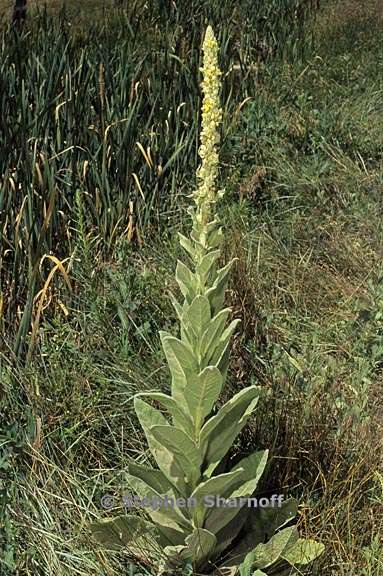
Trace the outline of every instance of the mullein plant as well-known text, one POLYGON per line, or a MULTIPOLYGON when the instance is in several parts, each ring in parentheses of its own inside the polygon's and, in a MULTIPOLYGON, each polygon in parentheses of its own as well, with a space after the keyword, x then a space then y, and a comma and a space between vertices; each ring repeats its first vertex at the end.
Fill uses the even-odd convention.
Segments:
POLYGON ((296 525, 288 525, 297 516, 297 503, 290 498, 280 505, 258 508, 248 506, 267 463, 268 450, 261 450, 243 459, 230 470, 225 471, 224 458, 253 412, 262 393, 261 387, 251 385, 241 390, 218 410, 215 406, 225 382, 229 362, 230 340, 239 320, 228 321, 232 310, 224 306, 225 290, 233 260, 220 269, 218 264, 223 233, 215 212, 216 202, 222 194, 216 187, 219 166, 218 147, 222 113, 219 97, 221 73, 218 66, 218 46, 212 28, 208 26, 203 45, 203 93, 201 141, 199 153, 201 161, 197 174, 197 190, 193 193, 194 207, 190 209, 192 228, 190 236, 178 235, 188 258, 187 264, 177 261, 176 279, 183 298, 182 304, 172 295, 172 299, 180 326, 180 334, 178 338, 166 332, 159 332, 171 375, 171 393, 151 392, 137 394, 134 401, 135 410, 157 468, 130 463, 126 480, 130 490, 146 504, 144 514, 128 514, 96 523, 92 527, 93 533, 102 544, 112 548, 124 548, 134 555, 140 548, 155 556, 156 550, 148 545, 150 538, 161 552, 157 574, 237 574, 242 576, 285 575, 294 573, 294 567, 302 568, 322 552, 322 545, 310 540, 300 540, 296 525))

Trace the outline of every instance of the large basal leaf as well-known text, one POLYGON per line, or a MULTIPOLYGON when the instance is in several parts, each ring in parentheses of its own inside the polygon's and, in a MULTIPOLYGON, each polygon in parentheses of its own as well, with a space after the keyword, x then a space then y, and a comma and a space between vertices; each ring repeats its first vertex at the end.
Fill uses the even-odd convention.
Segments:
POLYGON ((103 519, 90 525, 91 532, 98 542, 108 549, 114 550, 118 550, 122 548, 126 548, 129 544, 137 544, 138 539, 145 542, 148 547, 150 542, 158 538, 158 533, 155 527, 151 522, 147 521, 140 517, 132 515, 124 515, 111 518, 103 519))
POLYGON ((256 555, 255 551, 251 551, 253 552, 248 553, 246 557, 242 563, 239 567, 239 576, 253 576, 253 571, 254 573, 253 566, 254 560, 256 555))
POLYGON ((231 499, 238 499, 238 508, 217 508, 209 513, 206 518, 205 527, 215 533, 219 530, 221 530, 235 518, 239 513, 242 506, 239 498, 244 497, 250 497, 254 492, 266 466, 268 454, 267 450, 257 452, 241 460, 233 469, 233 471, 243 469, 242 475, 238 476, 236 484, 234 483, 232 492, 226 495, 231 499))
MULTIPOLYGON (((296 517, 298 509, 295 499, 289 499, 283 502, 281 506, 250 508, 246 526, 246 531, 241 541, 231 552, 231 563, 238 565, 241 563, 249 552, 253 551, 256 546, 269 540, 274 535, 276 531, 282 528, 296 517)), ((222 538, 226 537, 225 531, 222 538)))
POLYGON ((255 559, 253 569, 264 569, 270 567, 279 561, 283 560, 283 554, 287 552, 298 540, 298 533, 297 529, 294 525, 293 527, 286 528, 277 533, 269 540, 265 543, 259 543, 256 547, 250 536, 244 541, 243 541, 231 551, 229 557, 224 564, 225 567, 239 566, 245 561, 247 557, 255 552, 255 559))
POLYGON ((298 566, 310 564, 312 562, 323 553, 325 546, 321 543, 317 542, 311 539, 302 539, 300 538, 293 546, 283 553, 282 557, 290 564, 294 566, 298 566))
POLYGON ((199 432, 204 420, 210 413, 214 405, 218 398, 222 388, 223 382, 221 374, 216 367, 206 367, 198 376, 189 378, 185 391, 186 399, 190 413, 195 423, 195 431, 199 432))
POLYGON ((256 555, 256 559, 254 563, 254 568, 263 569, 271 566, 283 558, 283 556, 290 548, 294 544, 298 541, 298 532, 296 527, 292 526, 282 530, 276 534, 265 544, 261 543, 256 546, 254 550, 256 555))
POLYGON ((185 565, 190 563, 190 552, 188 548, 185 544, 180 545, 166 546, 163 550, 162 557, 159 564, 157 576, 178 576, 184 572, 185 565))
POLYGON ((258 451, 243 459, 233 468, 233 470, 242 469, 244 470, 243 475, 243 482, 230 496, 234 498, 245 496, 250 496, 253 494, 264 471, 267 463, 268 455, 268 450, 264 450, 262 451, 258 451))
POLYGON ((217 414, 210 418, 204 425, 201 431, 200 438, 200 444, 204 452, 204 462, 206 468, 215 463, 220 461, 225 455, 244 426, 255 407, 262 389, 256 386, 251 386, 239 392, 220 409, 217 414))
POLYGON ((202 528, 196 528, 191 535, 186 538, 186 542, 187 546, 193 566, 197 569, 205 564, 214 553, 217 542, 216 537, 210 532, 202 528))
POLYGON ((187 382, 187 378, 192 375, 199 373, 199 367, 196 359, 190 347, 180 340, 161 330, 160 335, 162 344, 172 377, 172 396, 177 403, 184 408, 186 408, 186 404, 184 392, 187 382))
POLYGON ((134 398, 134 405, 137 416, 143 429, 151 452, 158 466, 169 479, 173 483, 174 483, 182 494, 186 494, 186 487, 184 481, 184 474, 182 469, 177 464, 172 453, 160 442, 156 439, 150 431, 150 428, 155 425, 165 426, 169 424, 160 411, 154 408, 139 398, 134 398))
MULTIPOLYGON (((227 473, 211 478, 208 480, 199 484, 190 497, 197 502, 197 507, 193 509, 193 523, 197 526, 202 526, 206 517, 206 523, 209 516, 217 507, 210 507, 212 503, 204 500, 213 496, 227 498, 243 472, 240 468, 238 470, 227 473)), ((208 529, 216 534, 221 527, 218 525, 210 525, 208 529)))
MULTIPOLYGON (((171 504, 167 505, 161 504, 161 502, 167 494, 162 494, 154 489, 144 481, 137 477, 129 475, 127 475, 126 480, 130 489, 134 492, 143 504, 145 499, 148 501, 143 506, 143 508, 153 521, 163 526, 177 530, 181 530, 183 528, 189 530, 191 525, 189 520, 182 514, 177 506, 171 504)), ((167 495, 171 497, 173 495, 167 495)))
POLYGON ((297 517, 298 511, 298 505, 295 499, 290 498, 282 502, 281 506, 259 507, 253 510, 253 512, 250 518, 250 523, 248 537, 248 541, 252 543, 253 546, 259 543, 269 540, 277 530, 279 530, 285 526, 295 518, 297 517))
POLYGON ((216 534, 218 543, 217 548, 217 556, 228 549, 229 545, 233 542, 247 522, 250 512, 250 510, 246 505, 238 509, 226 509, 216 510, 209 520, 213 522, 215 514, 221 514, 226 516, 222 521, 219 518, 218 520, 224 527, 216 534), (230 511, 232 513, 232 517, 228 519, 230 511))
POLYGON ((139 393, 134 397, 138 398, 143 397, 147 397, 158 402, 169 412, 172 417, 174 425, 179 428, 183 429, 187 434, 191 435, 194 433, 194 429, 193 422, 190 417, 187 411, 182 408, 172 397, 160 392, 142 392, 144 393, 139 393))
POLYGON ((156 528, 159 533, 159 537, 158 541, 161 545, 163 549, 166 546, 173 546, 184 545, 185 539, 190 533, 190 529, 175 528, 161 525, 159 522, 156 522, 156 528))
POLYGON ((185 479, 188 479, 190 485, 197 481, 200 475, 200 469, 202 462, 201 452, 190 437, 180 429, 170 426, 154 426, 150 428, 150 433, 172 454, 177 465, 183 470, 185 479))
POLYGON ((160 494, 170 494, 176 490, 175 486, 172 484, 162 471, 146 466, 140 465, 132 462, 128 464, 128 471, 130 476, 133 476, 142 480, 149 486, 153 489, 160 494))

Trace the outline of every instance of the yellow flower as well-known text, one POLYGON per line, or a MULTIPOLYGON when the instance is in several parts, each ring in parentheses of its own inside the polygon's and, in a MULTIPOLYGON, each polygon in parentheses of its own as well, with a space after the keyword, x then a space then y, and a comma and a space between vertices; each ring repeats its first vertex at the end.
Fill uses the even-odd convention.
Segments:
POLYGON ((203 47, 203 66, 201 70, 203 75, 202 88, 203 95, 202 114, 202 127, 200 141, 199 155, 201 159, 201 164, 197 171, 197 191, 193 194, 196 207, 196 220, 200 225, 200 241, 207 236, 206 226, 211 216, 211 205, 217 200, 217 191, 216 184, 219 162, 217 147, 219 143, 219 129, 222 117, 219 94, 220 90, 220 80, 221 72, 218 65, 218 44, 210 25, 206 31, 203 47))

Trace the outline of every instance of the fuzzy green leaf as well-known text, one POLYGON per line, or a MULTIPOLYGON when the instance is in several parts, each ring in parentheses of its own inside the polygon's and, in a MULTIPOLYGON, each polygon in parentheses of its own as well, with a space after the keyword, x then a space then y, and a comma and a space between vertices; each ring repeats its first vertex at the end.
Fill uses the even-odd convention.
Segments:
POLYGON ((195 478, 199 478, 202 461, 201 453, 191 438, 180 429, 170 426, 154 426, 150 428, 150 432, 172 455, 178 467, 182 468, 185 477, 190 481, 195 478))
POLYGON ((178 261, 176 269, 176 279, 182 293, 185 299, 190 303, 197 294, 197 279, 195 275, 182 261, 178 261))
POLYGON ((205 296, 199 295, 194 298, 189 307, 185 309, 183 315, 182 320, 187 326, 190 325, 195 335, 199 339, 205 329, 209 324, 211 319, 211 313, 209 301, 205 296))
POLYGON ((221 309, 223 304, 228 278, 229 273, 234 263, 234 260, 232 260, 217 272, 217 275, 213 285, 206 293, 206 295, 209 299, 211 306, 212 311, 216 313, 221 309))
POLYGON ((183 234, 179 233, 178 234, 180 244, 191 257, 194 258, 195 254, 195 248, 192 242, 186 237, 183 234))
POLYGON ((166 495, 173 497, 172 494, 164 494, 155 490, 148 484, 140 478, 127 474, 126 480, 131 490, 135 492, 138 497, 143 503, 145 510, 154 522, 166 527, 181 531, 182 528, 190 529, 190 521, 181 513, 180 509, 175 506, 156 505, 155 502, 160 503, 161 499, 166 495), (147 498, 147 502, 143 501, 147 498))
POLYGON ((145 538, 147 547, 150 539, 156 538, 156 531, 155 527, 151 522, 147 521, 140 517, 132 515, 123 515, 113 518, 103 519, 90 525, 90 529, 93 535, 105 548, 113 550, 118 550, 122 548, 126 548, 130 543, 137 543, 137 539, 145 538))
POLYGON ((282 506, 268 507, 257 507, 253 512, 250 518, 250 525, 248 534, 244 540, 244 544, 249 543, 253 546, 270 539, 276 531, 281 529, 297 516, 298 512, 298 505, 295 499, 290 498, 282 502, 282 506))
POLYGON ((281 530, 265 543, 262 542, 255 546, 250 533, 247 539, 243 541, 230 552, 230 557, 224 562, 224 567, 239 567, 248 558, 254 558, 252 569, 263 569, 272 566, 283 559, 282 555, 288 551, 295 543, 298 539, 298 529, 294 526, 281 530))
POLYGON ((144 392, 136 395, 136 397, 147 397, 159 402, 172 416, 174 425, 184 430, 187 434, 192 435, 194 430, 192 421, 187 411, 183 409, 172 397, 162 393, 158 392, 144 392))
MULTIPOLYGON (((233 491, 226 495, 231 499, 238 499, 238 504, 237 508, 225 507, 216 508, 209 513, 206 518, 205 527, 215 533, 221 530, 235 518, 239 513, 244 505, 240 505, 239 497, 251 497, 256 488, 265 468, 267 461, 268 451, 259 451, 240 461, 233 469, 232 471, 243 470, 237 481, 233 486, 233 491)), ((221 535, 220 541, 224 537, 221 535)))
MULTIPOLYGON (((190 497, 196 499, 197 505, 193 511, 193 522, 195 525, 202 526, 205 519, 207 519, 212 512, 218 509, 214 506, 210 506, 214 503, 205 502, 205 498, 209 498, 212 496, 227 498, 232 490, 233 486, 238 483, 238 479, 242 476, 243 470, 239 469, 239 470, 234 471, 217 476, 199 484, 190 497)), ((214 526, 210 524, 209 530, 215 533, 221 528, 218 524, 214 526)))
POLYGON ((268 457, 268 450, 264 450, 262 451, 258 451, 243 459, 233 468, 233 470, 242 469, 244 470, 242 477, 243 479, 243 484, 232 493, 230 497, 235 498, 247 496, 252 496, 265 469, 268 457))
POLYGON ((198 567, 204 564, 211 556, 216 548, 217 540, 214 534, 202 528, 195 528, 192 534, 186 538, 186 542, 190 556, 193 560, 194 565, 198 567))
POLYGON ((232 445, 235 439, 245 425, 256 405, 261 392, 261 388, 256 386, 251 386, 239 392, 220 409, 217 414, 210 418, 204 425, 201 431, 200 438, 200 443, 204 451, 204 461, 207 467, 221 460, 225 455, 232 445))
POLYGON ((253 563, 256 555, 255 551, 250 551, 252 552, 248 553, 244 560, 239 567, 239 575, 242 576, 253 576, 253 563))
POLYGON ((187 382, 188 375, 198 374, 199 370, 197 361, 190 347, 180 340, 168 334, 167 332, 161 331, 160 335, 163 347, 172 377, 172 396, 178 404, 185 408, 186 404, 184 392, 187 382))
POLYGON ((257 545, 254 551, 256 555, 256 559, 254 563, 254 568, 264 569, 271 566, 281 559, 286 552, 298 541, 298 533, 297 529, 295 526, 286 528, 276 534, 265 544, 261 543, 257 545))
POLYGON ((212 319, 202 336, 200 347, 200 354, 203 360, 203 364, 204 366, 215 364, 211 360, 220 342, 221 337, 224 331, 224 327, 231 312, 231 308, 227 308, 217 313, 212 319))
POLYGON ((213 270, 215 264, 220 255, 220 250, 215 250, 206 254, 202 259, 201 263, 197 266, 197 270, 204 280, 205 282, 213 270))
POLYGON ((132 462, 128 464, 128 468, 129 476, 133 476, 144 481, 150 487, 160 494, 165 494, 174 491, 174 486, 165 475, 162 471, 146 466, 140 465, 132 462))
POLYGON ((283 554, 283 559, 293 566, 300 565, 306 565, 312 562, 323 553, 324 549, 324 545, 318 542, 311 539, 300 539, 296 543, 283 554))
POLYGON ((225 551, 238 535, 247 522, 250 512, 250 507, 244 506, 237 509, 232 508, 222 509, 216 509, 206 522, 206 528, 209 529, 209 526, 216 520, 218 526, 218 521, 222 527, 216 534, 218 543, 217 548, 217 555, 225 551), (224 517, 221 520, 220 516, 224 517))
POLYGON ((181 492, 184 493, 185 488, 183 471, 176 463, 172 454, 164 447, 162 443, 157 440, 150 431, 150 428, 155 425, 169 426, 167 421, 160 411, 154 408, 139 398, 134 398, 134 405, 136 413, 144 432, 151 452, 158 466, 171 481, 175 483, 181 492))
MULTIPOLYGON (((252 551, 259 544, 266 542, 272 538, 277 530, 281 529, 297 515, 297 504, 294 499, 290 499, 283 502, 280 507, 259 507, 252 509, 248 517, 249 520, 247 530, 241 541, 231 552, 231 564, 235 564, 239 565, 244 559, 248 553, 252 551)), ((226 533, 221 537, 226 539, 226 533)))
POLYGON ((198 432, 204 420, 210 413, 214 404, 218 398, 222 388, 223 381, 220 371, 215 367, 207 367, 197 376, 189 379, 185 392, 186 399, 191 416, 195 424, 195 428, 198 432))

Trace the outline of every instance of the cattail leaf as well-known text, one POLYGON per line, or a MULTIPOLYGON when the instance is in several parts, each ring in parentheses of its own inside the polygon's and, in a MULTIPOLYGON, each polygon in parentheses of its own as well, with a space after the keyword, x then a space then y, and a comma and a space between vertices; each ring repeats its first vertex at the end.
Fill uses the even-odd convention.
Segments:
POLYGON ((186 401, 195 425, 196 430, 199 430, 206 416, 210 414, 214 404, 218 398, 222 388, 223 380, 221 373, 216 367, 208 366, 201 373, 196 376, 189 379, 185 390, 186 401))
POLYGON ((220 409, 217 414, 210 418, 204 425, 200 434, 200 443, 204 452, 204 460, 206 467, 214 464, 222 459, 230 448, 235 439, 242 429, 253 411, 258 401, 261 392, 261 388, 256 386, 250 386, 239 392, 220 409))

